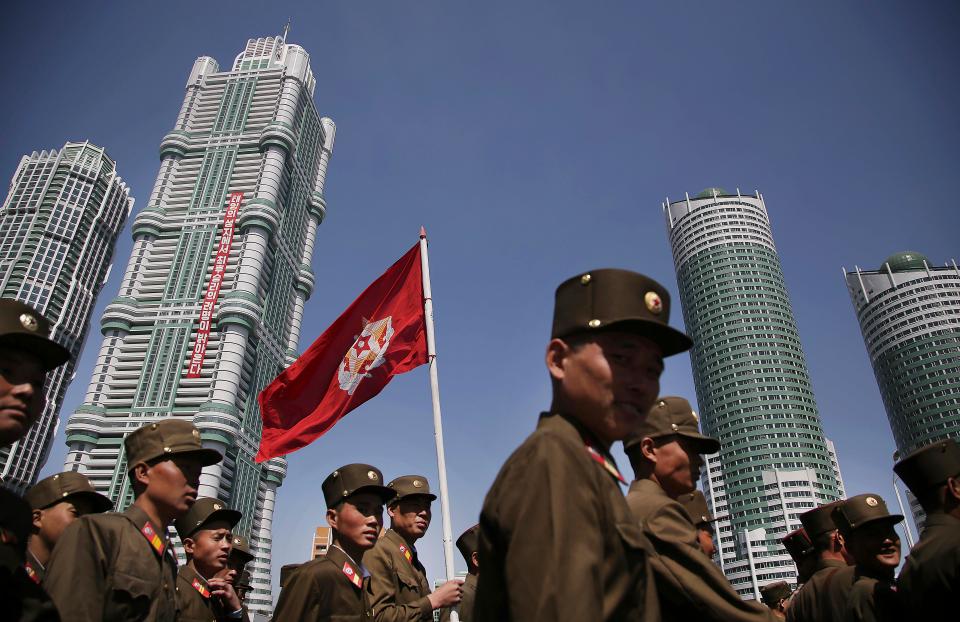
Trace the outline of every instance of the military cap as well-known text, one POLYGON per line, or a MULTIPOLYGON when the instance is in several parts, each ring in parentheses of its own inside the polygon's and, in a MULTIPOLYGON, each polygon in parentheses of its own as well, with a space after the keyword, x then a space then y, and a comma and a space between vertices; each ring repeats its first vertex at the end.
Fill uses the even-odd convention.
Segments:
POLYGON ((193 535, 197 531, 216 522, 226 522, 231 528, 239 522, 242 517, 242 513, 236 510, 230 509, 224 502, 214 498, 198 498, 187 512, 175 521, 175 526, 178 534, 182 540, 193 535))
POLYGON ((903 521, 903 516, 898 514, 890 514, 884 501, 878 494, 868 493, 855 496, 837 504, 832 513, 833 521, 842 532, 850 532, 867 524, 879 521, 884 521, 892 523, 903 521))
POLYGON ((698 442, 700 449, 699 453, 710 454, 716 453, 720 447, 720 440, 700 434, 698 417, 691 407, 688 401, 680 397, 663 397, 653 404, 647 415, 639 425, 623 442, 625 451, 638 444, 645 438, 655 438, 677 435, 692 439, 698 442))
POLYGON ((382 473, 379 469, 367 464, 354 463, 341 467, 329 475, 321 485, 327 508, 331 509, 351 495, 360 492, 372 492, 382 497, 385 503, 394 496, 394 491, 384 486, 382 473))
POLYGON ((782 600, 788 599, 792 592, 788 583, 784 581, 779 581, 762 586, 760 590, 762 600, 769 608, 776 608, 782 600))
POLYGON ((13 299, 0 299, 0 347, 8 347, 25 350, 36 354, 41 360, 48 371, 60 366, 70 359, 70 353, 66 348, 50 339, 50 322, 31 306, 13 299))
POLYGON ((960 444, 953 440, 944 440, 927 445, 913 452, 895 464, 894 470, 901 479, 915 495, 923 493, 946 482, 947 478, 960 476, 960 444))
POLYGON ((244 570, 236 576, 233 584, 235 588, 240 589, 244 589, 248 590, 252 589, 251 583, 251 574, 248 570, 244 570))
POLYGON ((689 493, 681 495, 676 499, 684 508, 695 526, 705 523, 709 523, 717 520, 710 514, 704 494, 698 490, 689 493))
POLYGON ((630 271, 619 269, 598 269, 577 275, 561 283, 556 291, 552 334, 552 338, 564 338, 575 334, 607 329, 621 330, 642 335, 659 344, 665 357, 691 349, 692 341, 686 334, 669 326, 670 296, 664 287, 649 277, 630 271))
POLYGON ((459 551, 468 565, 472 565, 471 557, 473 553, 478 551, 479 531, 479 525, 474 525, 463 532, 456 540, 456 545, 459 551))
POLYGON ((199 432, 191 422, 184 419, 170 418, 144 425, 125 437, 124 443, 128 466, 128 470, 132 470, 135 465, 142 462, 148 462, 157 458, 166 457, 183 454, 195 454, 204 466, 215 464, 222 460, 222 455, 214 449, 202 447, 199 432))
POLYGON ((794 562, 798 563, 816 552, 811 540, 804 529, 801 528, 791 532, 782 538, 781 542, 790 555, 794 562))
POLYGON ((425 477, 418 475, 409 475, 396 478, 387 484, 388 487, 396 492, 396 497, 391 500, 391 504, 398 502, 406 497, 420 495, 428 497, 433 501, 438 497, 430 492, 429 483, 425 477))
POLYGON ((88 501, 94 512, 101 513, 113 509, 113 502, 107 497, 97 492, 90 483, 86 476, 76 472, 67 471, 48 477, 38 482, 28 490, 24 497, 29 504, 32 510, 41 510, 72 498, 82 498, 88 501))
POLYGON ((251 561, 255 557, 249 545, 249 541, 246 537, 239 535, 234 535, 232 539, 230 556, 234 557, 238 557, 245 563, 251 561))
POLYGON ((837 527, 833 520, 832 513, 839 502, 832 502, 804 512, 799 517, 805 531, 811 539, 837 530, 837 527))

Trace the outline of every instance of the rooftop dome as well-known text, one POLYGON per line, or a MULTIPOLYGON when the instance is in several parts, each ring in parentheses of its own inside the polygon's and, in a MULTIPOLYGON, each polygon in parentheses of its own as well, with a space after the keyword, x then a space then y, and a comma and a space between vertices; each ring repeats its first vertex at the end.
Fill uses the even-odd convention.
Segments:
POLYGON ((710 187, 697 194, 694 198, 698 199, 713 198, 714 195, 719 196, 728 196, 730 193, 721 188, 717 187, 710 187))
POLYGON ((929 265, 928 259, 923 255, 919 253, 911 251, 907 251, 893 254, 885 260, 884 264, 889 266, 890 270, 894 272, 918 270, 925 270, 925 262, 929 265))

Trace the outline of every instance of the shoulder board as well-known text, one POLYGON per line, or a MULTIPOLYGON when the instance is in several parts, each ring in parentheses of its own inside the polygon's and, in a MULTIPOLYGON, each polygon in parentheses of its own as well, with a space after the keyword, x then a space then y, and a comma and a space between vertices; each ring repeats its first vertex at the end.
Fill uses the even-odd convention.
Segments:
POLYGON ((585 444, 585 449, 593 460, 599 464, 620 483, 626 485, 627 483, 612 460, 591 445, 589 444, 585 444))

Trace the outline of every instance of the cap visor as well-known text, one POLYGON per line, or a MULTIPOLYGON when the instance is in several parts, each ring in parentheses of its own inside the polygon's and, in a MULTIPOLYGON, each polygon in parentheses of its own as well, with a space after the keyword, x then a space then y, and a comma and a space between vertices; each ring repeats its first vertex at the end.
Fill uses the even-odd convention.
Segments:
POLYGON ((716 454, 720 449, 721 445, 720 440, 700 434, 686 433, 681 433, 682 436, 694 440, 698 446, 698 452, 705 455, 716 454))
POLYGON ((174 452, 175 455, 187 455, 194 456, 198 458, 202 466, 209 466, 220 463, 223 459, 223 456, 216 450, 207 448, 198 449, 179 452, 174 452))
POLYGON ((656 343, 661 347, 664 358, 687 351, 692 347, 693 343, 688 335, 668 325, 646 319, 632 318, 612 322, 602 327, 608 330, 620 330, 637 334, 648 338, 656 343))
POLYGON ((431 493, 411 493, 404 495, 399 495, 389 501, 395 502, 412 497, 417 497, 417 496, 429 498, 432 501, 436 500, 437 496, 431 493))
POLYGON ((23 349, 34 353, 41 359, 48 372, 66 363, 71 357, 67 349, 51 340, 40 336, 18 333, 6 335, 0 342, 5 345, 23 349))
POLYGON ((88 491, 81 491, 67 496, 67 499, 72 498, 81 498, 86 499, 93 509, 94 513, 103 513, 114 509, 114 503, 110 498, 100 493, 88 491))
POLYGON ((379 495, 385 503, 392 501, 396 494, 393 489, 384 486, 374 485, 370 485, 361 487, 353 491, 351 495, 363 492, 367 492, 379 495))

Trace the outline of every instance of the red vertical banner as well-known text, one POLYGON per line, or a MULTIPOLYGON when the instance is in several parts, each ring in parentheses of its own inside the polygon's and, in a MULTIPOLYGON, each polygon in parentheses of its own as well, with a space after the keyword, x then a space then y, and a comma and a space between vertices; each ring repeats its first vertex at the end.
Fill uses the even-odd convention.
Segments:
POLYGON ((187 378, 197 378, 201 376, 202 366, 208 342, 213 311, 219 295, 234 235, 236 219, 244 196, 242 192, 234 192, 229 195, 227 207, 224 214, 220 239, 216 252, 212 274, 202 301, 198 330, 192 354, 190 358, 187 378))

